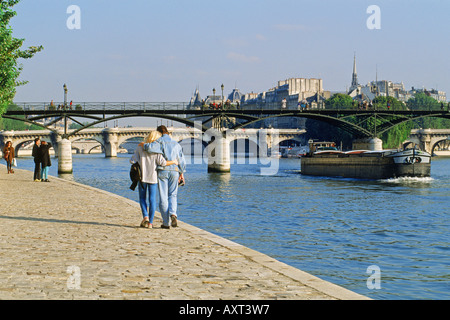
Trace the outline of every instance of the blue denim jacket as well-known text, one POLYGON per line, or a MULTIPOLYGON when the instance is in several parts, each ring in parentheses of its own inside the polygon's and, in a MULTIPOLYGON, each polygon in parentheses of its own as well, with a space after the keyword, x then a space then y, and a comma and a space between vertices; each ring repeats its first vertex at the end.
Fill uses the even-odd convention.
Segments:
POLYGON ((182 147, 174 140, 168 135, 164 134, 162 137, 152 143, 148 143, 143 146, 144 150, 150 153, 162 153, 166 160, 169 161, 178 160, 178 166, 174 165, 162 167, 158 165, 157 170, 163 170, 178 171, 184 173, 186 169, 186 162, 182 151, 182 147))

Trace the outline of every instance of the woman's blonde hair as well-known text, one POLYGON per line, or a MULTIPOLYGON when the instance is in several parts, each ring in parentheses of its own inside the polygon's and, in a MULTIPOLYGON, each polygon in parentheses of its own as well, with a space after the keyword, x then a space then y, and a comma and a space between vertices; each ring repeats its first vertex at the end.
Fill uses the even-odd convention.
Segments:
POLYGON ((161 137, 163 135, 160 132, 156 131, 152 131, 144 140, 145 143, 151 143, 155 141, 161 137))

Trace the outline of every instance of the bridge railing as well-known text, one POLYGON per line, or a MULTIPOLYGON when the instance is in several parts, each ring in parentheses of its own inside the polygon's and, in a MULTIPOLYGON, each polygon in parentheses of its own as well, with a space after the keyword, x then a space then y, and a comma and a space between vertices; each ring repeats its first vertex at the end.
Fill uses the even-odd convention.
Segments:
POLYGON ((25 111, 43 111, 66 110, 74 110, 83 111, 102 110, 107 111, 111 110, 134 111, 165 110, 186 110, 188 105, 186 102, 92 102, 68 103, 64 106, 63 102, 44 103, 42 102, 27 102, 25 103, 15 103, 16 106, 20 107, 25 111))
POLYGON ((326 111, 339 112, 358 112, 365 113, 374 111, 393 112, 413 112, 417 111, 422 112, 450 112, 450 105, 445 109, 440 108, 435 110, 422 109, 414 110, 374 109, 373 108, 367 109, 328 109, 320 107, 308 108, 305 109, 297 105, 289 104, 284 109, 280 103, 267 103, 263 105, 253 104, 255 105, 248 105, 238 108, 234 105, 230 107, 216 108, 208 106, 189 108, 189 103, 185 102, 79 102, 67 103, 64 108, 64 102, 55 102, 51 103, 45 102, 19 102, 14 104, 26 112, 35 111, 53 111, 64 110, 89 111, 138 111, 149 112, 147 111, 176 110, 182 111, 189 110, 241 110, 252 111, 264 110, 297 111, 320 112, 326 111))

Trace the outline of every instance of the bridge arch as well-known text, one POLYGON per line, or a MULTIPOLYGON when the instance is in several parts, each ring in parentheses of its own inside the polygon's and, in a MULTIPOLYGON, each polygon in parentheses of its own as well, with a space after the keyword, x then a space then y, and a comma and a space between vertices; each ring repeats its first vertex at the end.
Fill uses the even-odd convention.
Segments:
POLYGON ((94 137, 76 137, 78 138, 74 138, 70 139, 72 150, 76 150, 77 153, 91 154, 91 152, 99 147, 100 147, 100 151, 103 152, 104 150, 104 144, 102 140, 98 138, 94 137))
MULTIPOLYGON (((163 119, 174 121, 189 126, 194 127, 198 127, 199 123, 195 121, 191 120, 187 118, 182 118, 174 116, 168 115, 145 113, 146 114, 135 113, 137 114, 132 114, 118 115, 107 118, 89 117, 89 118, 97 120, 76 130, 68 135, 74 135, 83 130, 105 122, 119 119, 135 117, 145 117, 163 119)), ((208 130, 208 128, 202 124, 200 127, 203 132, 208 130)), ((72 117, 82 117, 84 116, 75 115, 72 117)))
POLYGON ((184 137, 186 138, 179 139, 178 142, 181 146, 185 157, 188 164, 203 164, 203 158, 208 147, 209 142, 202 139, 198 137, 184 137))
POLYGON ((434 154, 435 153, 435 149, 440 143, 445 142, 450 142, 450 136, 449 136, 445 138, 443 137, 439 139, 441 140, 437 140, 437 139, 433 141, 431 148, 431 154, 434 154))
POLYGON ((314 114, 306 112, 301 112, 303 113, 279 114, 270 115, 263 117, 259 118, 255 118, 246 122, 242 124, 238 124, 232 128, 235 129, 242 128, 254 123, 265 120, 274 118, 283 117, 295 117, 304 118, 321 121, 342 129, 350 133, 356 137, 372 137, 373 133, 370 131, 342 118, 338 118, 328 115, 314 114))

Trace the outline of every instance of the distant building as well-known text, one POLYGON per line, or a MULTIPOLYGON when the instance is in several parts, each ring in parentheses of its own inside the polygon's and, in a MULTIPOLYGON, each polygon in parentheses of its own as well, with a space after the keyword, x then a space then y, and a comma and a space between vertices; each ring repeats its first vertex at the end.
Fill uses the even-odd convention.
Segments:
POLYGON ((380 96, 388 96, 393 97, 400 101, 405 102, 412 98, 413 94, 405 90, 403 83, 394 83, 391 81, 381 80, 383 81, 373 81, 365 85, 359 85, 348 93, 353 99, 363 101, 372 101, 375 97, 380 96))
POLYGON ((236 88, 232 90, 232 91, 229 95, 227 100, 231 103, 234 104, 240 104, 244 95, 239 91, 240 90, 236 88))
POLYGON ((196 89, 193 94, 188 105, 188 109, 197 108, 204 106, 208 106, 212 104, 218 105, 223 103, 224 105, 228 101, 234 105, 239 104, 243 95, 240 93, 238 89, 233 89, 232 93, 229 94, 228 98, 223 97, 220 95, 208 95, 204 101, 201 97, 198 89, 196 89))
POLYGON ((447 101, 446 94, 447 93, 443 91, 439 91, 435 89, 428 90, 424 88, 422 89, 417 89, 413 87, 412 88, 410 92, 412 95, 416 93, 423 93, 431 97, 440 102, 444 102, 445 104, 447 101))
MULTIPOLYGON (((299 110, 302 103, 311 109, 320 109, 325 108, 325 100, 331 97, 330 92, 323 89, 323 83, 322 79, 290 78, 289 79, 278 81, 277 86, 266 91, 258 93, 242 93, 239 89, 234 88, 227 98, 216 95, 209 96, 204 100, 202 100, 198 89, 196 89, 187 108, 198 108, 203 105, 208 106, 213 103, 217 104, 232 105, 233 108, 248 109, 284 109, 299 110)), ((305 119, 294 117, 281 117, 268 119, 263 124, 258 123, 254 126, 289 128, 304 128, 305 119)))
POLYGON ((192 95, 189 105, 188 104, 188 108, 202 107, 203 102, 201 98, 198 88, 194 91, 193 97, 192 95))
POLYGON ((365 101, 369 102, 378 96, 386 96, 393 97, 402 102, 406 103, 409 99, 413 98, 416 93, 422 92, 435 99, 440 102, 446 102, 446 93, 444 92, 433 89, 429 90, 423 89, 415 89, 414 87, 409 91, 406 90, 403 82, 397 83, 385 80, 378 81, 378 80, 370 82, 366 85, 362 85, 358 83, 356 68, 356 58, 354 57, 352 80, 351 85, 347 94, 355 100, 364 102, 365 101))
POLYGON ((279 81, 277 86, 266 91, 256 94, 255 93, 245 94, 241 100, 241 106, 245 109, 280 109, 282 106, 283 100, 286 99, 286 109, 298 109, 300 102, 305 101, 307 102, 310 108, 324 108, 324 100, 330 98, 330 91, 323 91, 323 83, 321 79, 290 78, 290 79, 279 81))
MULTIPOLYGON (((307 105, 307 108, 316 109, 320 109, 325 107, 324 101, 330 97, 330 91, 323 91, 323 83, 322 79, 291 78, 279 81, 277 86, 261 93, 248 93, 243 95, 241 101, 241 109, 284 109, 299 110, 301 104, 307 105)), ((279 117, 265 120, 264 127, 293 128, 304 128, 306 119, 302 118, 279 117)))

